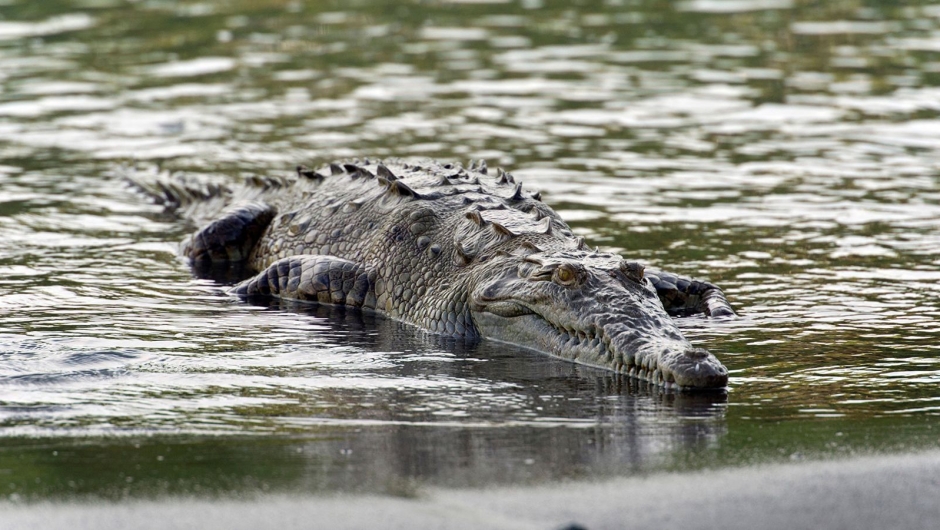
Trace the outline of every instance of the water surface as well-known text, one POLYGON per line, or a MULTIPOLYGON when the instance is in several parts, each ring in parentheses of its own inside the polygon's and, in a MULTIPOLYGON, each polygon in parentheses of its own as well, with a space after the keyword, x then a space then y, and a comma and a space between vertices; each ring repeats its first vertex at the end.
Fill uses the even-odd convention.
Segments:
POLYGON ((23 499, 249 493, 261 491, 413 493, 423 486, 480 486, 628 476, 654 471, 936 448, 940 439, 940 326, 937 319, 940 268, 940 7, 926 3, 846 2, 820 4, 785 0, 602 1, 246 2, 0 1, 0 498, 23 499), (506 167, 545 198, 589 242, 657 267, 718 282, 742 315, 736 320, 683 319, 680 325, 691 340, 714 351, 732 371, 728 395, 665 394, 631 380, 497 343, 463 344, 357 312, 289 305, 249 306, 225 294, 221 284, 193 277, 176 245, 193 227, 125 187, 115 173, 127 164, 232 180, 291 171, 294 166, 359 155, 479 159, 506 167))

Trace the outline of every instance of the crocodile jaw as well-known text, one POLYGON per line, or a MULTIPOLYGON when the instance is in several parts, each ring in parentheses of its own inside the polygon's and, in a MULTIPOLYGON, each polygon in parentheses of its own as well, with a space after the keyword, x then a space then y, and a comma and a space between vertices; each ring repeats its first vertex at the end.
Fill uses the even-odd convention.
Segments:
POLYGON ((594 323, 559 325, 524 305, 504 302, 497 307, 486 308, 473 314, 474 321, 483 336, 548 353, 556 357, 625 374, 670 389, 686 390, 697 389, 719 389, 727 386, 728 372, 716 357, 704 349, 693 347, 686 339, 634 333, 620 323, 615 322, 602 325, 594 323))

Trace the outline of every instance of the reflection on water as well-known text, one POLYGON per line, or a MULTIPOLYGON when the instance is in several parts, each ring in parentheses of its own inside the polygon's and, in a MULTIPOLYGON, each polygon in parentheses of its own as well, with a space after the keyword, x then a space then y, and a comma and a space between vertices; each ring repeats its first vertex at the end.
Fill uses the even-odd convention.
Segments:
POLYGON ((668 465, 674 454, 714 450, 724 432, 726 393, 695 395, 664 393, 641 382, 496 343, 466 343, 419 332, 409 326, 353 311, 287 305, 259 311, 220 297, 211 327, 187 327, 184 320, 160 324, 177 330, 176 340, 164 341, 63 338, 50 345, 34 339, 11 340, 2 377, 4 404, 0 418, 6 436, 29 436, 41 444, 14 442, 12 450, 0 451, 0 467, 15 471, 8 493, 40 495, 62 492, 111 496, 192 492, 194 485, 219 493, 262 484, 280 489, 318 491, 336 490, 392 492, 414 483, 460 486, 551 480, 561 477, 606 476, 668 465), (116 435, 128 441, 88 445, 83 438, 116 435), (207 480, 199 463, 206 459, 225 480, 207 480), (193 435, 240 435, 229 443, 202 441, 193 435), (150 438, 155 434, 188 434, 182 441, 150 438), (284 476, 264 466, 301 466, 284 476), (114 476, 137 477, 134 484, 115 483, 114 476), (277 439, 250 440, 243 435, 278 435, 277 439), (234 338, 230 329, 241 329, 245 334, 234 338))
POLYGON ((416 483, 471 485, 601 476, 849 451, 901 450, 938 444, 931 424, 940 409, 937 312, 940 272, 940 11, 936 6, 871 2, 809 3, 769 0, 700 0, 672 3, 626 0, 382 3, 267 1, 223 4, 170 0, 138 3, 0 1, 0 437, 0 494, 103 494, 284 489, 398 491, 416 483), (735 321, 682 320, 686 335, 717 353, 733 373, 728 395, 666 395, 631 381, 504 345, 455 343, 367 315, 299 306, 259 308, 228 298, 212 280, 195 278, 176 255, 176 245, 193 227, 149 204, 110 176, 119 164, 138 163, 223 179, 284 172, 298 164, 363 154, 479 158, 510 167, 591 242, 675 272, 705 277, 722 285, 743 316, 735 321), (174 464, 168 449, 189 456, 174 464))

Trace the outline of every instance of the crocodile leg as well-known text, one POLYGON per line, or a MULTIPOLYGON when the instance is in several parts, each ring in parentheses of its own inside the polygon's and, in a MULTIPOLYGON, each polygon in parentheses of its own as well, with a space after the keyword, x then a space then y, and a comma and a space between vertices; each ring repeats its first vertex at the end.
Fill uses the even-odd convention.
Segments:
POLYGON ((374 309, 376 305, 375 288, 375 273, 368 270, 363 265, 337 257, 321 255, 296 255, 279 260, 254 277, 235 286, 231 292, 244 297, 267 295, 283 298, 374 309))
POLYGON ((226 263, 235 263, 245 261, 275 215, 276 210, 269 205, 259 202, 244 202, 235 204, 226 210, 222 217, 200 230, 182 243, 182 254, 191 260, 197 266, 226 263))
POLYGON ((722 291, 712 283, 700 281, 662 271, 646 270, 644 276, 650 280, 666 310, 671 316, 687 316, 701 313, 707 316, 734 316, 734 312, 722 291))

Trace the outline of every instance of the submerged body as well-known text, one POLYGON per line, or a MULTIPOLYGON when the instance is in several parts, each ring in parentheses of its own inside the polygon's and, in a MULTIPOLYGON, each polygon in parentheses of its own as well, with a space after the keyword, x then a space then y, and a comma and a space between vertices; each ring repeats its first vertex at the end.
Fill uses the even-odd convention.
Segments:
POLYGON ((163 178, 155 181, 131 180, 169 205, 177 207, 204 227, 183 243, 183 253, 198 267, 240 262, 259 273, 234 288, 240 296, 271 296, 358 307, 382 313, 435 332, 462 337, 487 337, 524 346, 580 363, 606 368, 671 388, 721 388, 727 384, 727 370, 710 352, 692 346, 681 334, 670 315, 700 314, 717 315, 734 314, 720 290, 713 285, 662 273, 644 272, 643 266, 612 254, 591 250, 537 194, 527 193, 506 171, 488 169, 484 162, 467 167, 430 161, 421 162, 356 160, 313 171, 300 167, 295 178, 256 178, 239 187, 211 186, 179 178, 163 178))

